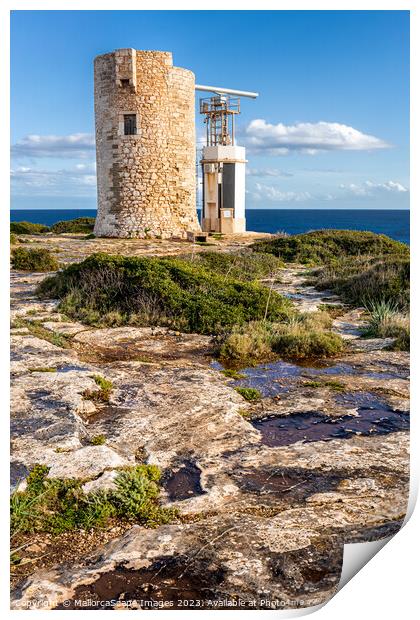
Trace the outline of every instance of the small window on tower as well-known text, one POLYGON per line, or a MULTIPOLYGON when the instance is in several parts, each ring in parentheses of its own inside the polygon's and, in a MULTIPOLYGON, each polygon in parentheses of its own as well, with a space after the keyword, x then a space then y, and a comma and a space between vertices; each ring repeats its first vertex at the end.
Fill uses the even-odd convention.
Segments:
POLYGON ((128 87, 130 83, 130 80, 128 79, 121 79, 120 82, 121 86, 124 87, 128 87))
POLYGON ((135 135, 137 132, 136 119, 136 115, 134 114, 127 114, 125 115, 124 116, 124 134, 127 135, 135 135))

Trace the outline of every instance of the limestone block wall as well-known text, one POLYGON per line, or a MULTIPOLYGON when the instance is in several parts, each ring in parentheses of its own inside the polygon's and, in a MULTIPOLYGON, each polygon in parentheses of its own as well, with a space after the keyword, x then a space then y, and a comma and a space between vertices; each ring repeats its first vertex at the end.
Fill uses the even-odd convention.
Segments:
POLYGON ((187 232, 200 230, 196 212, 195 161, 195 76, 191 71, 173 66, 171 53, 154 51, 137 51, 133 49, 123 49, 96 57, 94 65, 96 142, 98 190, 98 212, 94 231, 97 236, 124 237, 185 237, 187 232), (124 115, 135 115, 136 130, 134 135, 124 135, 124 115))

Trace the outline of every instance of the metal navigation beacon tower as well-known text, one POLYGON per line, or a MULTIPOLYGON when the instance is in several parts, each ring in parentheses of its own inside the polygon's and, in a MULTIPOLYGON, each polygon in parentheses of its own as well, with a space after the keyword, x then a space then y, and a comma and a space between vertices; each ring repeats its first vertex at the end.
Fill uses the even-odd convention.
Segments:
POLYGON ((235 233, 246 232, 245 209, 245 148, 235 145, 235 116, 240 113, 240 97, 256 98, 258 93, 209 86, 195 85, 195 90, 214 93, 211 97, 200 99, 200 113, 204 115, 204 121, 206 125, 206 145, 203 149, 201 162, 203 177, 203 198, 201 224, 203 232, 235 233))

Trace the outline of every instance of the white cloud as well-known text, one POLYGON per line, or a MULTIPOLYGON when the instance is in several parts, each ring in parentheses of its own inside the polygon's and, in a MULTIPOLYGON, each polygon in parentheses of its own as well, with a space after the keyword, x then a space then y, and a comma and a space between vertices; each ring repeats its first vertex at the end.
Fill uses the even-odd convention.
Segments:
POLYGON ((28 135, 13 145, 11 151, 13 156, 17 158, 28 157, 40 157, 44 158, 48 157, 55 158, 60 157, 80 159, 90 158, 95 148, 95 142, 93 134, 80 133, 76 133, 65 136, 47 135, 43 136, 39 135, 28 135))
POLYGON ((294 177, 293 173, 277 169, 272 168, 262 169, 251 168, 247 168, 245 173, 249 176, 262 177, 294 177))
POLYGON ((96 175, 94 162, 90 162, 86 164, 82 164, 66 169, 52 170, 32 168, 20 166, 11 170, 11 180, 12 190, 15 195, 56 195, 89 196, 94 195, 96 187, 96 175))
POLYGON ((259 201, 266 200, 279 203, 282 202, 301 202, 310 200, 314 197, 308 192, 282 191, 275 187, 274 186, 256 183, 253 191, 249 192, 250 196, 253 200, 259 201))
POLYGON ((254 119, 240 132, 243 142, 252 152, 274 155, 284 155, 292 151, 298 151, 302 153, 313 155, 321 151, 344 150, 367 150, 388 148, 390 146, 384 141, 371 135, 365 134, 350 126, 338 123, 333 123, 321 121, 316 123, 297 123, 293 125, 285 125, 281 123, 276 125, 268 123, 263 119, 254 119))
POLYGON ((375 183, 371 181, 366 181, 361 184, 341 184, 340 189, 356 196, 372 197, 373 196, 386 193, 405 193, 409 191, 405 186, 398 182, 391 181, 383 183, 375 183))

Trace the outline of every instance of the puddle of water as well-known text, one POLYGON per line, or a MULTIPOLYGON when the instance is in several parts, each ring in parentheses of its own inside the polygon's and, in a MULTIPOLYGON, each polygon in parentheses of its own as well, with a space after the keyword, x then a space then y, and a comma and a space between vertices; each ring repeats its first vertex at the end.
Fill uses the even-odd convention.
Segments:
POLYGON ((201 471, 193 461, 185 461, 178 470, 169 472, 163 479, 162 484, 168 495, 170 501, 181 501, 199 495, 205 494, 205 491, 202 489, 200 479, 201 471))
POLYGON ((234 475, 235 480, 238 485, 243 491, 260 495, 272 495, 283 498, 288 501, 302 501, 311 495, 321 492, 333 491, 346 476, 342 474, 321 472, 295 468, 275 468, 273 469, 260 469, 234 475))
MULTIPOLYGON (((304 368, 295 364, 282 361, 277 361, 239 370, 239 374, 243 375, 243 379, 233 380, 231 384, 236 387, 250 387, 258 389, 264 397, 271 397, 287 390, 287 386, 283 385, 284 380, 293 377, 299 376, 304 368)), ((213 361, 211 365, 215 370, 223 370, 223 366, 219 362, 213 361)))
MULTIPOLYGON (((336 363, 332 360, 312 360, 301 363, 295 363, 280 360, 276 361, 238 370, 239 374, 244 375, 241 379, 231 381, 231 385, 237 387, 250 387, 258 389, 263 397, 273 397, 282 392, 288 391, 288 379, 301 376, 308 377, 318 377, 321 375, 362 375, 369 378, 386 379, 402 378, 398 373, 382 372, 370 372, 360 368, 342 362, 336 363)), ((210 366, 216 370, 222 371, 225 368, 218 361, 213 360, 210 366)))
POLYGON ((311 412, 296 414, 280 417, 270 417, 252 422, 253 426, 261 433, 263 443, 271 447, 290 445, 300 441, 306 442, 323 441, 335 439, 345 439, 355 435, 369 436, 374 435, 382 435, 398 431, 409 430, 409 414, 385 409, 367 408, 358 408, 358 416, 343 416, 338 418, 326 416, 316 412, 311 412))
POLYGON ((383 410, 392 411, 385 401, 375 394, 368 392, 346 392, 336 396, 335 400, 337 404, 355 408, 383 410))
POLYGON ((192 606, 195 601, 201 601, 200 609, 212 608, 205 605, 205 600, 223 598, 218 596, 218 587, 224 580, 225 573, 223 569, 210 566, 210 562, 199 558, 195 559, 193 554, 192 558, 187 556, 164 556, 158 559, 149 568, 138 570, 133 570, 119 566, 111 572, 102 574, 96 581, 91 584, 78 586, 75 591, 73 599, 66 602, 66 606, 60 605, 55 609, 78 609, 77 601, 81 600, 86 602, 82 609, 99 609, 94 601, 103 601, 108 603, 103 609, 113 609, 118 601, 137 601, 138 607, 149 609, 169 609, 186 608, 184 601, 190 601, 192 606))
POLYGON ((87 367, 75 365, 60 365, 56 367, 56 371, 59 373, 64 373, 74 371, 87 371, 90 369, 87 367))

